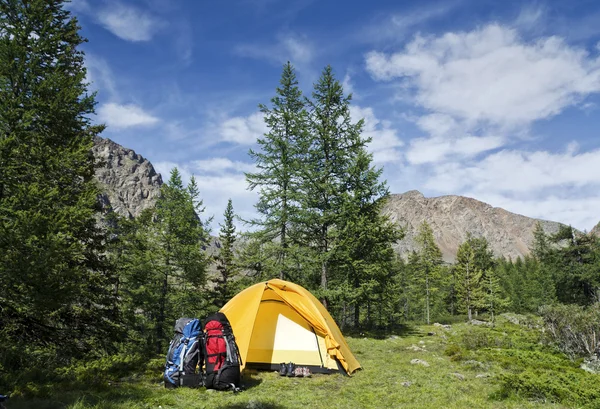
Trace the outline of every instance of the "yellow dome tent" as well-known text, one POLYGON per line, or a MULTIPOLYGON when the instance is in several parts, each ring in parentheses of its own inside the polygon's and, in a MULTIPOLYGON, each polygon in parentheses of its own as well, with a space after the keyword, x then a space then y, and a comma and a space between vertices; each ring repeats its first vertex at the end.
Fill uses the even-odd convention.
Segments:
POLYGON ((229 319, 245 366, 260 369, 277 369, 282 362, 292 362, 299 366, 307 366, 314 372, 332 372, 341 369, 350 375, 361 367, 351 352, 338 326, 323 305, 308 291, 297 284, 277 279, 250 286, 232 298, 221 310, 229 319))

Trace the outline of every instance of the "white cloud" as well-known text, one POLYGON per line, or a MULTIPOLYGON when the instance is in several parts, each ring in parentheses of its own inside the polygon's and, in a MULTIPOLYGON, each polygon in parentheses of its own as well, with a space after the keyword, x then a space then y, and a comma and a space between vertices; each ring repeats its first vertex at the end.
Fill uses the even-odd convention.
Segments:
POLYGON ((501 147, 504 143, 504 139, 496 136, 483 137, 469 136, 464 137, 448 139, 442 137, 424 138, 418 138, 410 141, 410 147, 407 153, 407 158, 410 163, 415 164, 436 163, 447 159, 451 157, 469 158, 484 152, 501 147))
POLYGON ((99 121, 106 123, 109 128, 122 129, 133 127, 151 126, 157 124, 160 120, 156 117, 146 112, 139 106, 132 104, 123 105, 115 103, 105 103, 98 110, 99 121))
POLYGON ((525 152, 505 150, 489 155, 478 163, 466 164, 455 162, 440 165, 435 169, 435 175, 427 182, 427 187, 442 192, 449 193, 468 190, 472 192, 483 193, 533 195, 543 194, 545 189, 556 189, 570 187, 574 188, 593 187, 600 187, 600 150, 592 151, 578 154, 571 144, 565 153, 552 153, 545 151, 525 152))
POLYGON ((192 167, 202 172, 211 173, 221 173, 229 171, 230 172, 252 172, 256 170, 254 164, 238 161, 233 161, 227 158, 212 158, 208 159, 195 161, 192 163, 192 167))
POLYGON ((162 27, 163 23, 148 13, 135 7, 116 2, 118 3, 112 3, 98 12, 97 17, 99 21, 104 27, 115 35, 125 40, 134 42, 149 41, 158 30, 162 27))
POLYGON ((234 142, 239 144, 250 145, 256 142, 257 138, 262 137, 264 133, 268 131, 268 129, 264 121, 263 113, 257 112, 246 117, 235 117, 224 120, 219 126, 218 132, 223 141, 234 142))
POLYGON ((351 118, 354 122, 364 118, 364 124, 362 136, 368 138, 372 138, 372 142, 368 146, 369 151, 373 154, 373 159, 375 163, 380 164, 391 162, 396 162, 401 160, 401 154, 397 148, 403 146, 403 142, 398 136, 396 130, 392 128, 389 122, 379 120, 375 115, 372 108, 368 107, 364 108, 355 105, 350 107, 351 118))
POLYGON ((538 4, 532 5, 525 5, 521 10, 515 22, 515 26, 521 29, 529 31, 536 28, 538 24, 542 21, 548 11, 545 8, 538 4))
POLYGON ((105 60, 87 52, 85 59, 86 75, 86 81, 90 83, 90 88, 99 92, 100 93, 107 92, 109 99, 118 99, 118 94, 117 89, 112 71, 105 60))
POLYGON ((588 94, 600 91, 600 60, 591 58, 586 50, 570 46, 558 37, 542 38, 534 42, 524 42, 513 28, 492 24, 471 32, 447 33, 440 37, 417 37, 406 46, 403 51, 391 54, 371 52, 366 55, 367 68, 374 79, 387 81, 398 78, 414 90, 415 102, 429 111, 447 114, 472 126, 481 122, 498 126, 513 127, 527 125, 533 121, 554 116, 566 107, 578 102, 588 94))
POLYGON ((85 13, 89 12, 90 8, 90 6, 87 0, 71 0, 71 1, 65 4, 65 8, 72 11, 76 12, 85 13))
POLYGON ((313 60, 314 54, 314 47, 305 36, 289 34, 287 35, 279 35, 276 42, 272 44, 244 44, 236 47, 235 52, 239 55, 252 58, 266 60, 276 64, 283 64, 289 61, 295 66, 304 66, 308 64, 313 60))
POLYGON ((446 16, 460 5, 461 1, 445 1, 434 4, 430 4, 425 2, 420 3, 419 7, 405 10, 400 13, 396 13, 368 24, 363 28, 355 31, 355 36, 357 41, 371 43, 381 43, 387 45, 403 39, 408 33, 412 33, 418 30, 420 26, 430 23, 446 16))

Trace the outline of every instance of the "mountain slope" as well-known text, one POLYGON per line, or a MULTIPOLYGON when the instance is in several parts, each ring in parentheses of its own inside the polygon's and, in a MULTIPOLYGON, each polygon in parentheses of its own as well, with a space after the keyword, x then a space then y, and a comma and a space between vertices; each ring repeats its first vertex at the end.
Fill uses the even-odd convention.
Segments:
POLYGON ((104 209, 110 208, 119 215, 131 218, 138 216, 145 209, 153 206, 160 194, 160 188, 163 182, 160 174, 156 173, 155 169, 149 161, 134 151, 126 148, 108 139, 96 137, 92 151, 98 165, 95 172, 95 176, 99 183, 103 192, 101 199, 104 209))
POLYGON ((442 251, 444 260, 450 262, 454 261, 458 246, 467 239, 467 234, 471 233, 474 237, 486 237, 495 255, 514 258, 528 254, 533 240, 533 231, 538 221, 547 233, 555 233, 561 224, 554 222, 535 219, 512 213, 500 208, 496 208, 474 199, 461 196, 447 196, 427 198, 417 191, 410 191, 403 194, 392 194, 385 206, 383 212, 389 216, 392 221, 405 228, 406 237, 395 246, 399 254, 405 254, 417 248, 415 240, 419 226, 423 221, 427 221, 433 230, 436 241, 442 251))

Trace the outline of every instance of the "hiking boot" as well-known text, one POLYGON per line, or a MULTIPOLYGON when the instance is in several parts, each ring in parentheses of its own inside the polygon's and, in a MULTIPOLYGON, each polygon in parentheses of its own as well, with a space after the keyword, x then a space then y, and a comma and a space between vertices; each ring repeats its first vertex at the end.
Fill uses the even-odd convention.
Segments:
POLYGON ((303 369, 302 367, 303 376, 306 377, 311 377, 312 374, 311 373, 310 369, 308 367, 304 367, 303 369))
POLYGON ((303 377, 304 375, 304 368, 300 367, 296 367, 294 372, 294 376, 297 377, 303 377))
POLYGON ((290 361, 287 365, 286 370, 287 368, 287 376, 290 377, 294 377, 295 373, 294 375, 295 368, 295 364, 291 362, 290 361))
POLYGON ((278 371, 280 376, 285 376, 287 372, 287 367, 285 363, 281 363, 280 366, 279 371, 278 371))

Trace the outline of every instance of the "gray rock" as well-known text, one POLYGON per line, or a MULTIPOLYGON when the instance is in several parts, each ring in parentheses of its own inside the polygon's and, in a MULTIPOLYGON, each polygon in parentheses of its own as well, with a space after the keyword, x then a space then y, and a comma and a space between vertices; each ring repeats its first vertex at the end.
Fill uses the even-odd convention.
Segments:
POLYGON ((413 365, 420 365, 425 367, 429 367, 430 366, 429 363, 423 360, 419 359, 413 359, 409 362, 413 365))
POLYGON ((405 387, 410 387, 413 383, 409 381, 405 381, 400 384, 405 387))
POLYGON ((478 374, 474 377, 479 378, 488 378, 492 376, 488 373, 481 373, 483 374, 478 374))
POLYGON ((487 322, 478 320, 476 319, 471 319, 473 320, 469 321, 469 324, 477 326, 490 326, 491 324, 487 322))
POLYGON ((161 175, 156 172, 152 164, 146 159, 132 150, 124 147, 107 138, 95 137, 92 152, 97 164, 95 176, 103 192, 101 199, 101 203, 105 209, 110 209, 121 216, 132 218, 139 216, 143 210, 153 206, 160 194, 160 189, 163 183, 161 175))
POLYGON ((409 347, 406 347, 406 350, 411 350, 417 352, 426 352, 426 350, 424 348, 417 346, 413 344, 409 347))
POLYGON ((442 328, 446 330, 450 330, 451 329, 451 325, 447 325, 438 323, 437 322, 433 324, 433 326, 442 328))
POLYGON ((431 227, 437 244, 441 250, 445 261, 454 262, 459 245, 465 241, 469 233, 475 237, 485 237, 488 241, 491 249, 495 255, 515 259, 529 254, 533 239, 533 232, 537 222, 540 222, 546 233, 556 233, 561 224, 556 222, 540 220, 512 213, 471 198, 460 196, 447 196, 426 198, 419 191, 414 190, 401 194, 391 194, 382 212, 398 225, 405 228, 405 237, 394 246, 399 255, 406 256, 418 248, 415 240, 420 224, 426 220, 431 227))
POLYGON ((463 374, 457 373, 450 373, 449 375, 454 377, 462 381, 466 379, 466 378, 463 374))
POLYGON ((482 363, 478 361, 474 360, 468 360, 463 362, 463 365, 468 366, 472 368, 485 368, 485 365, 482 363))
POLYGON ((600 374, 600 357, 596 356, 592 357, 584 360, 585 361, 581 364, 580 368, 586 371, 587 372, 595 374, 600 374))

